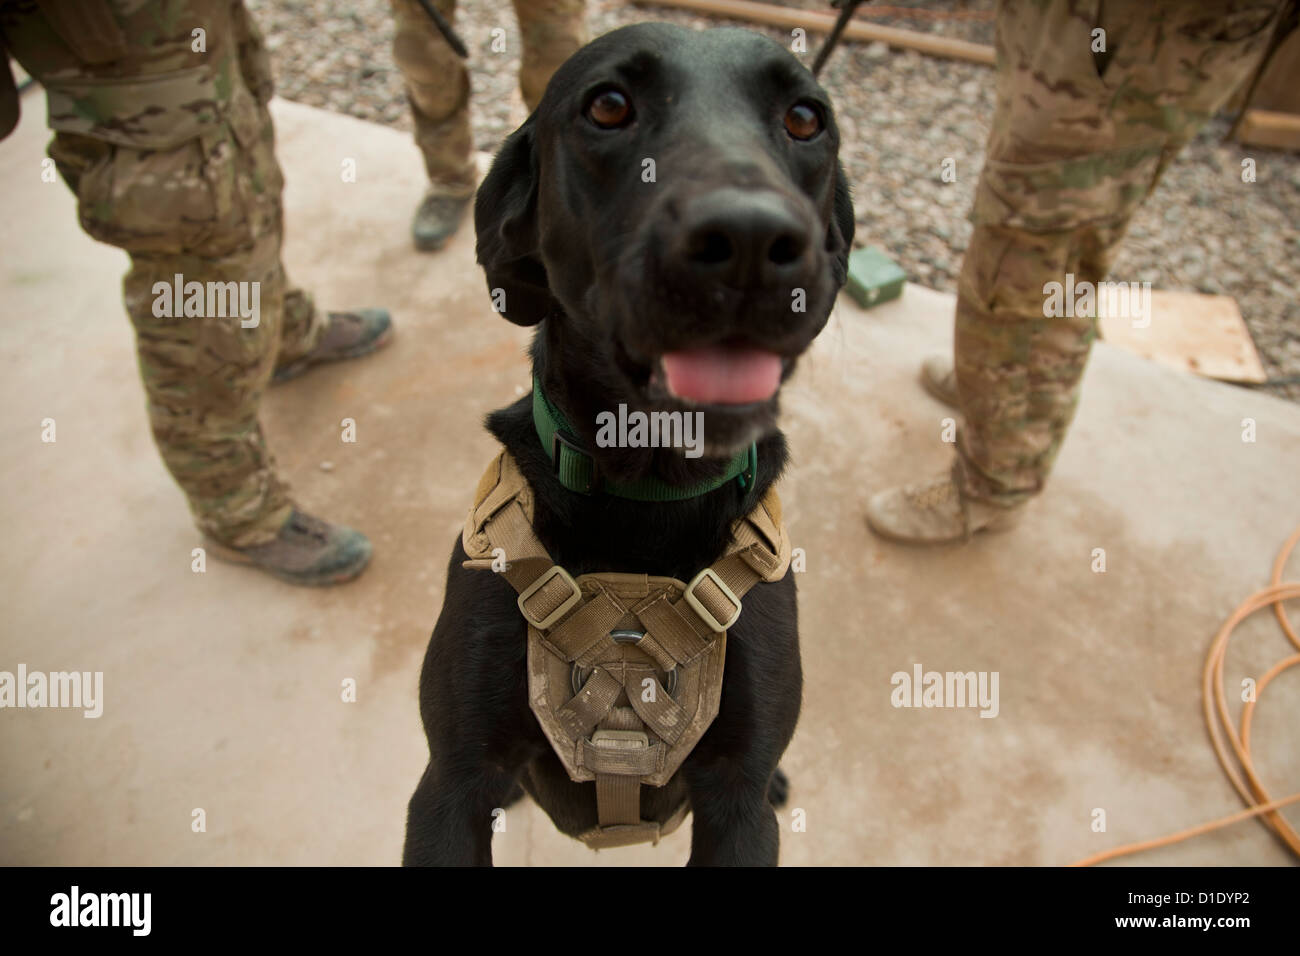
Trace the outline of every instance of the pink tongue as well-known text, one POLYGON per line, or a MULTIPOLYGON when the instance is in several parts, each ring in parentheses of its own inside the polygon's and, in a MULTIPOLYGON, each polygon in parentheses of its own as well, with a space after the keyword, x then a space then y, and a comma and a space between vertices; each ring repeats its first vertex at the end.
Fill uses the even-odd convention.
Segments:
POLYGON ((776 354, 758 349, 730 348, 714 346, 663 354, 662 361, 668 390, 677 397, 703 403, 740 404, 766 400, 778 390, 781 374, 781 358, 776 354))

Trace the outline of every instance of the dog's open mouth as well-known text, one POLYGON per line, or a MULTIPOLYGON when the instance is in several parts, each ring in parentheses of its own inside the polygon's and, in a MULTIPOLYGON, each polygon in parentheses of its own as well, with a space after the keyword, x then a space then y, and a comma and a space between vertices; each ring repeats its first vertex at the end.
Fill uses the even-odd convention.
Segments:
POLYGON ((780 386, 785 362, 777 353, 747 345, 731 345, 723 343, 663 353, 651 383, 660 384, 671 397, 692 404, 740 406, 767 401, 775 395, 780 386))
POLYGON ((706 454, 712 457, 729 457, 775 428, 776 405, 780 388, 797 361, 798 354, 739 336, 709 343, 674 344, 664 351, 653 351, 647 359, 633 359, 621 341, 616 346, 617 363, 634 392, 628 404, 634 411, 700 414, 706 454))

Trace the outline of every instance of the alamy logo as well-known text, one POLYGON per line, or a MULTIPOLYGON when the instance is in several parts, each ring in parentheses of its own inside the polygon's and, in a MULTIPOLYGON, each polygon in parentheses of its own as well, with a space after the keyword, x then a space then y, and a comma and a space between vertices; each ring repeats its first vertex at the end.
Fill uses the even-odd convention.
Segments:
POLYGON ((0 670, 0 708, 82 708, 86 718, 100 718, 103 710, 103 672, 28 672, 25 664, 19 663, 16 674, 0 670))
POLYGON ((617 414, 607 411, 598 413, 596 417, 597 430, 596 445, 603 448, 616 447, 626 448, 661 447, 683 448, 686 458, 699 458, 703 452, 703 412, 652 412, 634 411, 629 413, 626 404, 619 404, 617 414))
POLYGON ((1093 283, 1086 280, 1076 282, 1073 273, 1066 273, 1065 282, 1049 281, 1043 285, 1045 317, 1086 317, 1099 316, 1131 319, 1134 328, 1148 328, 1151 322, 1151 282, 1109 282, 1093 283))
POLYGON ((134 936, 148 936, 151 930, 151 893, 81 893, 77 885, 73 885, 69 893, 56 893, 51 898, 50 925, 56 927, 130 927, 134 936))
POLYGON ((979 707, 982 719, 996 717, 999 712, 999 672, 923 672, 922 664, 916 663, 911 674, 903 671, 895 672, 891 678, 891 704, 896 708, 912 707, 945 708, 979 707))
POLYGON ((239 316, 242 328, 255 328, 260 322, 260 282, 239 281, 217 282, 184 281, 183 274, 175 274, 173 283, 158 281, 152 287, 154 298, 152 312, 155 317, 162 318, 166 317, 221 318, 239 316))

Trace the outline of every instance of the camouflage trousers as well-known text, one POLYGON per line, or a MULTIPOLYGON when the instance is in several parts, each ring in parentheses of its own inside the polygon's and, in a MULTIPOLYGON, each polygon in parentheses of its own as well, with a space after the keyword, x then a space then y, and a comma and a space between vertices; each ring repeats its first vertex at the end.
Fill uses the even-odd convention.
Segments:
POLYGON ((215 106, 224 119, 177 148, 141 149, 78 133, 57 132, 48 151, 76 195, 81 225, 95 239, 124 249, 131 259, 124 281, 125 306, 135 329, 138 358, 153 435, 167 467, 184 492, 200 529, 233 548, 271 541, 293 509, 287 484, 278 476, 258 418, 258 405, 274 369, 312 349, 325 329, 310 295, 290 285, 280 259, 282 174, 274 153, 274 131, 266 103, 271 94, 271 75, 261 37, 239 1, 228 24, 208 21, 208 31, 230 28, 237 38, 216 66, 215 90, 228 90, 228 101, 215 106), (238 315, 185 315, 181 302, 162 303, 159 284, 172 288, 180 275, 185 283, 245 283, 259 290, 258 324, 246 328, 238 315))
POLYGON ((1000 0, 997 15, 997 106, 971 218, 974 228, 959 280, 954 357, 963 423, 959 430, 954 478, 968 496, 1008 506, 1041 491, 1076 409, 1080 384, 1095 333, 1095 317, 1046 317, 1044 284, 1104 280, 1130 220, 1175 156, 1261 62, 1284 2, 1275 0, 1000 0), (1105 52, 1093 48, 1104 38, 1105 52))
MULTIPOLYGON (((423 155, 430 182, 435 190, 456 196, 472 193, 476 180, 469 110, 470 81, 464 62, 454 52, 417 0, 391 0, 396 26, 393 48, 394 59, 403 76, 416 127, 415 140, 423 155)), ((513 0, 522 38, 520 89, 528 110, 535 109, 554 70, 587 41, 583 0, 513 0)), ((431 0, 450 23, 455 12, 455 0, 431 0)), ((489 52, 482 55, 505 55, 489 52)))

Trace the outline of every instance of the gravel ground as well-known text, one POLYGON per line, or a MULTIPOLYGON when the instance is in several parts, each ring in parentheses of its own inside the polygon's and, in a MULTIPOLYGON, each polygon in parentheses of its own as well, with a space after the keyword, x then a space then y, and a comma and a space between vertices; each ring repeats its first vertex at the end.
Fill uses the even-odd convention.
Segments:
MULTIPOLYGON (((837 50, 821 79, 834 98, 845 145, 843 154, 855 195, 860 241, 886 248, 916 283, 953 292, 971 227, 965 216, 971 205, 993 109, 994 72, 988 67, 891 50, 882 44, 844 43, 837 50), (956 159, 957 182, 941 183, 938 168, 945 157, 956 159)), ((1300 155, 1221 143, 1229 122, 1221 117, 1210 123, 1170 169, 1155 194, 1137 214, 1114 268, 1114 278, 1151 282, 1155 288, 1235 296, 1271 379, 1268 391, 1300 402, 1300 227, 1300 155), (1241 183, 1241 160, 1255 158, 1257 183, 1241 183)), ((392 25, 387 0, 248 0, 271 48, 279 93, 286 98, 407 130, 412 128, 400 77, 391 59, 392 25)), ((500 1, 461 0, 455 26, 471 51, 475 145, 491 153, 526 114, 516 86, 518 33, 512 10, 500 1), (499 26, 507 32, 507 53, 491 53, 491 31, 499 26)), ((876 17, 878 23, 992 43, 991 0, 892 0, 892 8, 922 7, 921 15, 876 17)), ((726 22, 660 7, 627 5, 616 0, 588 0, 588 21, 592 36, 642 20, 663 20, 700 28, 726 22)), ((785 5, 825 11, 821 0, 796 0, 785 5)), ((804 60, 810 64, 822 39, 813 33, 804 60)), ((776 40, 789 43, 788 31, 765 29, 776 40)))

